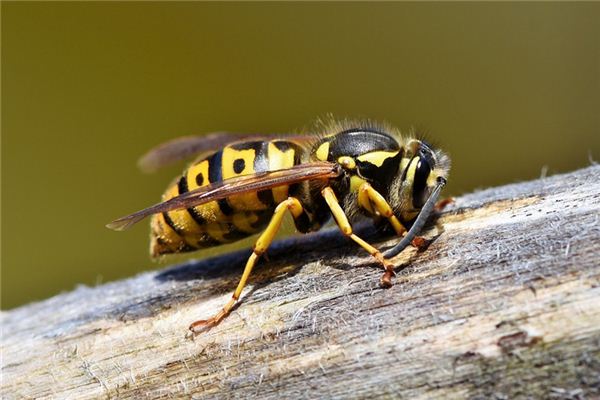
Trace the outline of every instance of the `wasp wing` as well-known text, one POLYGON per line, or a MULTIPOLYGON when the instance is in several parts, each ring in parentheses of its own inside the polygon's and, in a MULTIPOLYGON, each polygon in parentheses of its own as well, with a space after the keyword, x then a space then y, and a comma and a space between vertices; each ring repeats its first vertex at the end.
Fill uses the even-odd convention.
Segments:
POLYGON ((149 173, 154 172, 163 167, 208 151, 219 149, 228 144, 242 141, 253 140, 270 140, 278 138, 300 141, 309 140, 315 138, 308 135, 276 135, 240 134, 228 132, 217 132, 204 135, 196 135, 179 137, 163 143, 153 148, 143 155, 138 161, 138 167, 144 172, 149 173))
POLYGON ((200 153, 220 148, 231 142, 247 139, 253 135, 245 135, 226 132, 216 132, 205 135, 196 135, 179 137, 160 144, 150 150, 141 157, 138 161, 138 167, 144 172, 154 172, 160 168, 190 157, 200 153))
POLYGON ((341 176, 341 170, 337 164, 326 162, 315 162, 297 165, 287 169, 261 172, 237 177, 218 182, 192 190, 163 202, 116 220, 106 225, 110 229, 121 231, 127 229, 149 215, 179 209, 192 207, 207 203, 211 201, 222 199, 235 195, 269 189, 274 187, 293 184, 304 181, 318 179, 331 179, 341 176))

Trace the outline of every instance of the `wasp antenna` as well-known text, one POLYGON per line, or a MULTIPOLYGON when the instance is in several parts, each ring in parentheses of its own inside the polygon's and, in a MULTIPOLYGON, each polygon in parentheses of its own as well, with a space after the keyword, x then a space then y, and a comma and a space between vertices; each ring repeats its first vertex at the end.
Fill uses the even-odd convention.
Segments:
POLYGON ((431 214, 434 208, 440 193, 447 181, 442 177, 438 177, 438 182, 436 186, 421 210, 411 228, 398 244, 384 253, 384 257, 389 258, 396 256, 398 254, 408 246, 423 227, 431 214))

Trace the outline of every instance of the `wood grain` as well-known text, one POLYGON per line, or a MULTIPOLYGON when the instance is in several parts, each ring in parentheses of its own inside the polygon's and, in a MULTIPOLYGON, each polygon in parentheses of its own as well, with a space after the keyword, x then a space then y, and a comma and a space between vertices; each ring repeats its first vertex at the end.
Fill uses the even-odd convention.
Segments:
MULTIPOLYGON (((426 237, 435 239, 425 252, 411 248, 392 260, 399 266, 395 286, 386 290, 378 287, 381 270, 358 248, 333 230, 278 242, 252 278, 242 304, 221 325, 193 339, 186 337, 189 322, 210 316, 227 300, 238 281, 248 250, 197 261, 95 287, 84 287, 2 314, 2 399, 43 398, 99 399, 236 398, 408 398, 412 399, 483 398, 596 398, 600 396, 600 166, 595 165, 572 173, 480 191, 458 198, 425 232, 426 237)), ((397 239, 383 238, 364 228, 363 233, 381 249, 389 248, 397 239)))

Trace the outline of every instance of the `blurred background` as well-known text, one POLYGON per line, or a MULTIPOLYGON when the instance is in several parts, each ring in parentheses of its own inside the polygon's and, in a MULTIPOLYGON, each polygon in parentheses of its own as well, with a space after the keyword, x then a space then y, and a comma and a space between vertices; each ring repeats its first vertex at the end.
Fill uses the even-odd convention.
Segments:
POLYGON ((284 132, 303 127, 325 114, 386 120, 404 130, 417 127, 450 153, 453 163, 447 194, 458 195, 479 188, 530 179, 584 167, 600 157, 600 3, 214 3, 14 3, 2 2, 2 222, 2 309, 7 309, 85 284, 90 285, 125 277, 173 262, 153 263, 148 258, 148 226, 145 222, 126 232, 113 232, 103 227, 107 222, 158 201, 168 182, 184 168, 182 164, 148 176, 136 170, 136 159, 150 147, 177 136, 224 130, 239 132, 284 132))

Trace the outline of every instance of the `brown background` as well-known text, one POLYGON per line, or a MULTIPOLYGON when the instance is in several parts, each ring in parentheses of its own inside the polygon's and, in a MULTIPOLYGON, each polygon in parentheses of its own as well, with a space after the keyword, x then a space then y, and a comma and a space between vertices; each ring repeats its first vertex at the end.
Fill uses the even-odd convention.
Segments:
POLYGON ((144 223, 123 234, 104 229, 106 221, 156 202, 169 180, 183 169, 180 165, 153 175, 143 175, 134 168, 137 157, 153 145, 176 136, 222 130, 246 132, 282 132, 300 128, 326 113, 344 116, 384 119, 406 130, 414 126, 424 131, 452 155, 453 165, 448 193, 456 195, 478 188, 539 177, 544 168, 550 174, 589 165, 589 159, 600 155, 600 3, 497 4, 485 3, 261 3, 2 3, 2 306, 3 310, 85 284, 116 279, 157 267, 147 259, 147 227, 144 223))

